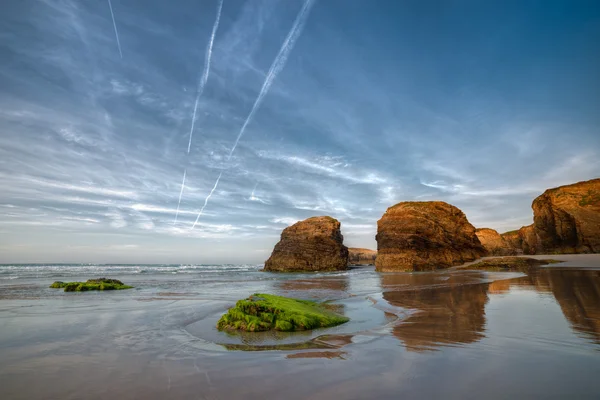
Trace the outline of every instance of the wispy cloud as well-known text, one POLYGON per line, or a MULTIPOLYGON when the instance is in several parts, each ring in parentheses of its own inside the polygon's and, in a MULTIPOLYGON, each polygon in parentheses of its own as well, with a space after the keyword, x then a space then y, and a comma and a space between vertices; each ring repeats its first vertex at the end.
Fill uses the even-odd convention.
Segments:
MULTIPOLYGON (((600 176, 600 137, 597 133, 597 90, 592 82, 597 60, 589 50, 598 40, 566 23, 542 27, 549 35, 531 35, 538 18, 511 25, 511 35, 479 35, 460 13, 418 34, 418 40, 403 42, 395 53, 380 32, 391 32, 400 37, 415 37, 410 3, 405 13, 394 14, 393 8, 355 4, 350 12, 340 14, 331 2, 278 1, 212 2, 179 7, 162 2, 140 5, 134 2, 39 1, 24 14, 19 0, 8 0, 0 17, 0 59, 0 122, 0 240, 10 260, 62 261, 71 254, 74 261, 111 259, 114 249, 114 261, 201 262, 213 254, 215 260, 263 261, 253 249, 271 249, 284 226, 315 215, 330 215, 340 220, 347 244, 375 248, 374 225, 389 205, 405 200, 443 200, 459 206, 474 224, 507 231, 532 222, 531 201, 546 188, 600 176), (498 63, 488 49, 503 49, 503 59, 518 59, 520 63, 498 63), (517 49, 542 48, 548 40, 555 44, 552 54, 541 51, 521 53, 517 49), (123 243, 140 246, 117 251, 123 243), (190 145, 191 118, 196 121, 190 145), (22 247, 35 240, 38 248, 22 247), (519 47, 507 38, 519 37, 519 47), (522 71, 542 71, 533 76, 522 71)), ((481 14, 481 24, 496 32, 503 19, 481 14)))

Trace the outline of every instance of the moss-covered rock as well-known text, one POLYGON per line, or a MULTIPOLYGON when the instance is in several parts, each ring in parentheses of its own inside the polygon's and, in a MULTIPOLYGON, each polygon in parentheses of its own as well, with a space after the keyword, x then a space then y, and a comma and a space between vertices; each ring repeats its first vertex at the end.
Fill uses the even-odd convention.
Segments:
POLYGON ((284 331, 298 331, 335 326, 347 322, 349 319, 330 310, 324 305, 311 301, 294 299, 266 294, 255 294, 246 299, 240 300, 221 317, 217 324, 218 330, 241 330, 254 332, 271 330, 284 331))
POLYGON ((101 291, 108 290, 120 290, 134 288, 131 286, 125 285, 120 281, 115 279, 99 278, 97 279, 90 279, 85 282, 67 282, 57 281, 50 285, 50 288, 64 288, 64 292, 76 292, 97 290, 101 291))

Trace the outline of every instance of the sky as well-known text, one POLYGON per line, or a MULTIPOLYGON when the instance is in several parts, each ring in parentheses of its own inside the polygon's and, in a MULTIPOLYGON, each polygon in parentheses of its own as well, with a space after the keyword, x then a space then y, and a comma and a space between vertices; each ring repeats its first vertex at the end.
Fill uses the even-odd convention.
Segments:
POLYGON ((531 201, 546 189, 600 176, 600 5, 597 1, 263 0, 86 0, 4 0, 0 22, 0 263, 35 262, 155 263, 259 263, 268 258, 284 227, 317 214, 339 218, 347 246, 375 248, 376 223, 387 208, 401 201, 443 200, 461 208, 475 227, 488 227, 504 232, 532 223, 531 201))

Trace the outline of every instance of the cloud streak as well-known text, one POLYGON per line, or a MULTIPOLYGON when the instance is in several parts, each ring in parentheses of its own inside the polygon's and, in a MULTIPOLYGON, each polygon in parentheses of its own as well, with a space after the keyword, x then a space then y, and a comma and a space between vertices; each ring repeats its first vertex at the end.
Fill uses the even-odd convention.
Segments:
POLYGON ((248 125, 252 120, 274 80, 284 67, 291 52, 297 40, 300 35, 308 17, 311 9, 316 0, 306 0, 286 38, 268 72, 265 80, 257 98, 241 129, 228 155, 228 159, 231 158, 248 125))
MULTIPOLYGON (((210 38, 207 46, 203 72, 200 79, 194 104, 191 122, 187 152, 188 156, 190 154, 197 111, 199 100, 203 92, 208 79, 212 54, 213 45, 216 33, 219 25, 223 4, 223 0, 219 0, 217 12, 214 24, 213 25, 210 38)), ((177 211, 175 216, 174 223, 178 223, 177 222, 182 196, 184 191, 187 168, 184 171, 177 207, 177 211)))
POLYGON ((217 12, 215 21, 213 25, 211 35, 207 47, 205 57, 204 68, 198 86, 194 105, 189 137, 189 141, 187 151, 188 155, 190 153, 197 111, 199 100, 203 92, 208 79, 210 68, 213 46, 215 37, 219 24, 222 10, 223 0, 219 0, 217 12))
POLYGON ((218 177, 213 187, 205 199, 204 204, 198 214, 194 223, 193 224, 191 229, 193 230, 196 226, 206 207, 209 201, 217 187, 222 176, 222 172, 221 172, 218 177))
POLYGON ((111 2, 111 0, 107 0, 108 2, 109 7, 112 19, 115 35, 119 53, 122 60, 122 58, 123 58, 121 46, 118 32, 114 14, 111 2))
POLYGON ((177 222, 177 221, 179 213, 181 200, 183 193, 185 185, 185 181, 186 177, 187 169, 184 169, 184 172, 181 187, 179 195, 177 207, 175 216, 174 223, 175 225, 177 222))
MULTIPOLYGON (((229 162, 233 154, 248 125, 252 120, 254 115, 261 105, 264 98, 276 77, 283 68, 294 46, 296 41, 300 35, 308 17, 312 6, 315 0, 306 0, 302 8, 296 18, 293 25, 281 47, 270 68, 251 110, 243 124, 229 153, 227 159, 229 162)), ((202 212, 208 203, 210 197, 218 185, 221 173, 212 190, 206 199, 201 211, 202 212)), ((200 213, 195 221, 199 221, 200 213)), ((196 226, 195 222, 192 229, 196 226)))

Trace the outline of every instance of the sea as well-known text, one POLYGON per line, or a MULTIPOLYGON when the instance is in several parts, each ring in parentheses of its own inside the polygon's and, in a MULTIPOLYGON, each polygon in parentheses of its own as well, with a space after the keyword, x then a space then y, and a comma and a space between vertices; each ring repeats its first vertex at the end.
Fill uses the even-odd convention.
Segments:
POLYGON ((558 255, 549 257, 562 261, 524 273, 478 271, 455 269, 408 273, 379 273, 371 266, 352 267, 346 271, 323 273, 263 273, 263 265, 97 264, 0 264, 0 399, 364 399, 473 399, 554 398, 599 399, 600 391, 600 255, 558 255), (219 317, 238 300, 256 293, 267 293, 327 302, 351 320, 336 327, 304 332, 225 333, 215 329, 219 317), (66 292, 48 287, 55 281, 80 281, 100 277, 115 278, 135 287, 129 290, 100 292, 66 292))

